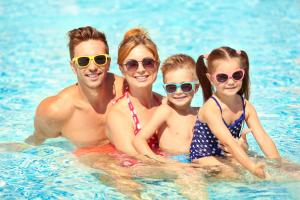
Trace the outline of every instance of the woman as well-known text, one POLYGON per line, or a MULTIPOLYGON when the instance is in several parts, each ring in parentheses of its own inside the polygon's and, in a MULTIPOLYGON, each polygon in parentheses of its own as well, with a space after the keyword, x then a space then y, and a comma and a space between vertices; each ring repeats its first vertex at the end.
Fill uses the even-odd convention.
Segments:
MULTIPOLYGON (((118 54, 118 61, 119 67, 126 80, 126 86, 124 90, 124 96, 116 100, 116 102, 107 115, 107 127, 106 131, 108 137, 117 150, 132 156, 137 155, 137 152, 133 146, 132 142, 134 137, 151 117, 154 111, 161 103, 162 97, 152 91, 153 84, 157 77, 159 62, 157 47, 144 30, 136 28, 130 30, 125 34, 124 38, 119 47, 118 54)), ((158 146, 157 134, 147 142, 155 150, 158 146)))
MULTIPOLYGON (((115 105, 112 106, 107 116, 106 127, 106 132, 109 139, 117 150, 130 156, 135 156, 139 155, 133 145, 134 138, 148 121, 149 121, 157 107, 161 104, 162 97, 152 91, 153 84, 157 77, 159 62, 159 58, 157 48, 153 41, 149 37, 144 30, 135 28, 130 30, 125 34, 124 38, 119 47, 118 54, 118 61, 119 67, 124 77, 126 82, 123 96, 115 101, 115 105)), ((194 195, 204 197, 201 199, 206 199, 206 195, 205 190, 201 191, 199 187, 203 187, 203 183, 199 181, 199 176, 193 176, 187 175, 178 167, 167 166, 161 168, 156 165, 147 167, 142 165, 140 168, 134 159, 125 159, 127 166, 135 165, 135 168, 128 168, 127 172, 123 167, 117 169, 130 176, 123 176, 121 181, 126 183, 128 188, 128 184, 132 184, 132 189, 137 187, 130 177, 133 169, 135 175, 140 173, 144 176, 160 177, 160 172, 163 172, 164 179, 168 176, 178 177, 175 181, 181 187, 181 193, 188 197, 194 195), (188 193, 190 188, 197 188, 198 191, 193 194, 188 193), (198 180, 193 182, 193 177, 198 180)), ((158 136, 156 132, 148 141, 149 146, 157 153, 158 147, 158 136)), ((125 162, 119 162, 124 166, 125 162)), ((143 186, 139 185, 140 191, 143 186)), ((124 161, 124 156, 120 159, 124 161)))

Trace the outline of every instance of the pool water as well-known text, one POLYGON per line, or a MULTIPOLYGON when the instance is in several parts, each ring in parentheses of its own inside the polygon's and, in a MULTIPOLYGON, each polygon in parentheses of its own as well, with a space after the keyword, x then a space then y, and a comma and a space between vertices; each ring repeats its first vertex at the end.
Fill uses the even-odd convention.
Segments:
MULTIPOLYGON (((141 26, 148 30, 153 40, 157 43, 162 61, 169 56, 176 53, 186 53, 197 59, 199 54, 207 53, 214 48, 225 45, 244 50, 248 53, 250 60, 251 92, 251 101, 255 106, 263 125, 274 141, 283 157, 296 163, 300 163, 300 33, 300 4, 298 0, 282 1, 223 1, 188 1, 180 0, 171 2, 165 0, 153 1, 147 0, 142 2, 137 0, 127 1, 116 0, 106 1, 75 1, 71 0, 59 1, 42 1, 0 0, 0 137, 0 142, 20 142, 33 132, 33 119, 36 106, 46 96, 54 95, 63 88, 75 82, 76 78, 70 69, 66 34, 69 30, 82 26, 91 25, 105 32, 109 43, 112 60, 111 71, 120 74, 116 62, 117 49, 125 31, 132 27, 141 26)), ((63 139, 53 139, 38 147, 34 147, 18 152, 0 151, 0 199, 128 199, 111 187, 106 186, 98 180, 99 173, 80 164, 71 153, 73 146, 63 139)), ((285 182, 255 181, 243 182, 218 181, 208 184, 209 199, 299 199, 300 183, 295 181, 285 182)), ((143 199, 184 199, 177 191, 173 182, 144 179, 140 181, 148 188, 143 194, 143 199)), ((153 89, 164 95, 160 73, 153 89)), ((250 135, 249 139, 251 150, 261 154, 261 150, 250 135)), ((193 104, 199 106, 203 103, 200 91, 194 99, 193 104)))

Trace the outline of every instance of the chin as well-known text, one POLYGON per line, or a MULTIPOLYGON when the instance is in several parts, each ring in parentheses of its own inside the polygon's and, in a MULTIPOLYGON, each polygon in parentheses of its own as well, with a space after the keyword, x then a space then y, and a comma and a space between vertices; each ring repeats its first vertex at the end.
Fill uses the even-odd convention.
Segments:
POLYGON ((170 103, 177 107, 185 107, 185 106, 190 104, 190 101, 186 100, 183 100, 181 101, 173 99, 173 100, 170 101, 170 103))
POLYGON ((225 92, 224 94, 227 96, 233 96, 237 95, 238 91, 233 91, 231 92, 225 92))
POLYGON ((137 88, 144 88, 151 87, 153 85, 153 81, 148 81, 150 80, 143 82, 133 82, 128 84, 131 85, 137 88))
POLYGON ((85 84, 88 88, 92 89, 96 89, 100 87, 101 87, 101 86, 103 82, 102 80, 99 80, 91 82, 90 81, 85 84))

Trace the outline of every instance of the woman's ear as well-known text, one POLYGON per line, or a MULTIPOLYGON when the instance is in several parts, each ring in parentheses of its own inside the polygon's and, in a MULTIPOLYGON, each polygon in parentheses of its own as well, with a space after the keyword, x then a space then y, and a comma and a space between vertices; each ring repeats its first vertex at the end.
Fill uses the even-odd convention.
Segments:
POLYGON ((120 65, 119 64, 119 69, 123 75, 124 77, 125 70, 124 72, 124 68, 120 65))

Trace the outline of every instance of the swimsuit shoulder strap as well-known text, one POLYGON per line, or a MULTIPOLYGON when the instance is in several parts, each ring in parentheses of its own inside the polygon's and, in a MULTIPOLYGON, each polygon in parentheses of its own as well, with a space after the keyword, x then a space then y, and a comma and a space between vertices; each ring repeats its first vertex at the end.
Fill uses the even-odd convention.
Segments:
POLYGON ((215 97, 213 96, 210 97, 215 101, 221 112, 222 114, 222 109, 219 103, 215 97))
POLYGON ((129 91, 128 87, 126 87, 122 96, 117 98, 112 101, 112 103, 113 105, 117 103, 122 99, 124 98, 126 93, 128 93, 128 89, 129 91))
POLYGON ((246 103, 243 96, 241 95, 242 102, 243 110, 243 114, 245 114, 245 109, 246 103))
POLYGON ((129 109, 134 123, 135 128, 134 129, 134 133, 136 134, 141 130, 141 126, 138 118, 137 113, 130 99, 127 90, 125 93, 125 97, 127 98, 128 104, 129 109))
POLYGON ((221 112, 221 116, 223 121, 226 126, 228 126, 228 125, 224 119, 222 115, 222 109, 219 103, 215 97, 213 96, 210 97, 215 101, 221 112))

